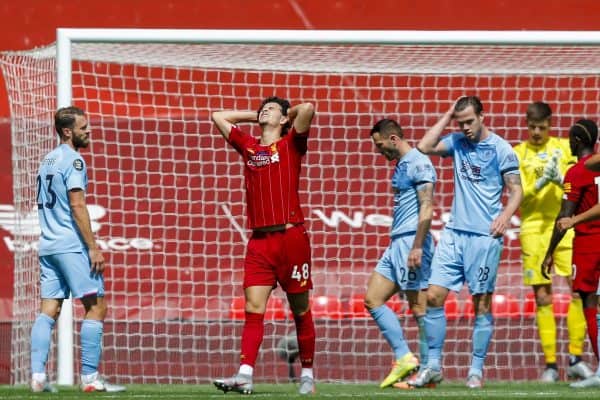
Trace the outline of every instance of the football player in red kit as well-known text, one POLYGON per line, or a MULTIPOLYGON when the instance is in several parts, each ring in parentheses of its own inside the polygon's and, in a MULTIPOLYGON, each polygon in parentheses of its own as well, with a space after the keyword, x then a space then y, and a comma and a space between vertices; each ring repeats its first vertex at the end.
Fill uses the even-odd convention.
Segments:
MULTIPOLYGON (((578 157, 578 162, 567 171, 564 178, 564 194, 561 207, 546 256, 541 268, 543 274, 548 274, 552 265, 552 256, 553 252, 565 233, 564 218, 583 213, 595 206, 599 201, 600 172, 593 172, 585 167, 587 161, 593 156, 595 143, 598 137, 598 127, 592 120, 583 119, 576 122, 571 128, 569 134, 569 141, 572 154, 578 157)), ((598 298, 597 293, 600 274, 600 254, 597 249, 600 238, 600 220, 592 220, 575 225, 575 234, 573 242, 573 279, 572 290, 580 293, 582 299, 589 337, 596 356, 598 356, 598 327, 597 310, 598 298)), ((596 375, 570 385, 574 388, 580 388, 600 386, 600 376, 596 375)))
POLYGON ((237 374, 232 377, 214 381, 215 386, 225 392, 232 391, 248 394, 253 392, 252 376, 264 332, 264 315, 269 297, 278 282, 286 294, 294 317, 302 367, 299 391, 302 395, 314 393, 314 380, 312 367, 315 348, 315 331, 309 304, 309 291, 312 287, 311 274, 311 253, 308 235, 303 225, 304 219, 299 200, 299 180, 301 168, 301 161, 307 150, 307 141, 314 110, 313 104, 304 103, 291 107, 287 100, 276 97, 269 97, 263 101, 258 111, 220 111, 212 113, 212 119, 221 134, 243 158, 246 194, 248 226, 253 232, 248 243, 244 266, 245 321, 242 332, 240 366, 237 374), (242 123, 258 123, 261 129, 260 137, 256 138, 244 132, 237 126, 242 123))

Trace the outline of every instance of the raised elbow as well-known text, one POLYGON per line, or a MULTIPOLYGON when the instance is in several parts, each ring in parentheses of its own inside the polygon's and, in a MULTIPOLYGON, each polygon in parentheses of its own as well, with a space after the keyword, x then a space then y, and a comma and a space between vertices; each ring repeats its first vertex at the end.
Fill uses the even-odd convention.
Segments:
POLYGON ((221 120, 222 120, 222 112, 218 111, 211 113, 211 118, 212 122, 216 123, 221 120))
POLYGON ((298 108, 298 114, 301 114, 307 117, 312 118, 315 112, 315 108, 313 104, 308 102, 306 103, 302 103, 298 108))
POLYGON ((416 146, 417 150, 424 154, 430 154, 432 150, 430 147, 425 144, 421 142, 419 142, 416 146))
POLYGON ((306 112, 313 113, 315 112, 315 108, 313 103, 308 102, 303 104, 303 108, 304 108, 306 112))

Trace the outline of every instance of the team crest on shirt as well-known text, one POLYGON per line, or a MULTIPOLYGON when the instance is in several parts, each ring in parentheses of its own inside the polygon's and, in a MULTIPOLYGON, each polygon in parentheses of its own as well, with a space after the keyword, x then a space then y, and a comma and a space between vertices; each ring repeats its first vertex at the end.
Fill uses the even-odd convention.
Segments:
POLYGON ((480 157, 482 161, 486 162, 491 160, 494 156, 494 150, 492 149, 484 149, 484 150, 480 152, 480 157))
POLYGON ((83 161, 80 159, 75 159, 73 162, 73 166, 75 170, 79 171, 83 170, 83 161))
POLYGON ((270 146, 268 150, 257 150, 248 148, 248 158, 247 165, 251 167, 263 167, 267 165, 276 163, 280 162, 280 157, 275 143, 270 146))
POLYGON ((271 154, 271 163, 277 163, 280 161, 279 156, 279 155, 276 144, 274 143, 270 146, 271 154))

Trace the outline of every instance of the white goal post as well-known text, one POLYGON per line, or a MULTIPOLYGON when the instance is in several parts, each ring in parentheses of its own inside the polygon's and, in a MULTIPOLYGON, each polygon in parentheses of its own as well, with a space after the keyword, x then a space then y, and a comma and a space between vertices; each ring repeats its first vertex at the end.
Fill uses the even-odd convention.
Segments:
MULTIPOLYGON (((567 128, 579 117, 600 120, 600 31, 355 31, 109 29, 58 29, 56 44, 47 48, 1 54, 0 61, 11 100, 15 225, 11 240, 15 257, 15 298, 13 302, 12 383, 24 383, 29 377, 28 336, 37 309, 38 281, 33 183, 40 157, 56 144, 51 113, 58 107, 74 104, 88 110, 92 129, 91 148, 83 152, 90 171, 90 202, 95 231, 107 255, 107 297, 110 309, 105 330, 104 374, 122 383, 199 383, 234 372, 239 351, 241 270, 246 236, 241 161, 209 123, 210 112, 220 109, 255 109, 270 94, 315 103, 317 115, 303 166, 302 199, 313 246, 317 339, 316 374, 321 380, 374 381, 384 376, 392 356, 384 339, 359 305, 370 273, 387 244, 391 197, 389 189, 390 165, 374 152, 368 131, 380 117, 398 118, 413 144, 459 95, 474 94, 482 98, 487 125, 514 144, 526 138, 524 115, 527 104, 538 99, 550 103, 554 110, 554 134, 565 137, 567 128)), ((518 236, 519 218, 515 217, 506 239, 498 283, 496 332, 487 362, 489 379, 532 379, 543 362, 528 289, 522 285, 518 236)), ((267 321, 265 339, 257 367, 257 379, 286 381, 288 368, 277 356, 277 341, 294 329, 278 288, 267 321)), ((469 360, 471 324, 468 297, 463 290, 451 304, 444 364, 450 378, 460 377, 469 360)), ((51 359, 51 376, 60 384, 73 384, 78 368, 76 326, 82 315, 65 302, 59 324, 57 357, 51 359)), ((439 234, 452 198, 452 177, 448 160, 434 159, 441 180, 436 189, 436 219, 432 229, 439 234)), ((559 361, 566 355, 566 324, 562 306, 568 301, 568 289, 557 282, 559 361)), ((416 328, 403 300, 393 303, 415 352, 416 328)))

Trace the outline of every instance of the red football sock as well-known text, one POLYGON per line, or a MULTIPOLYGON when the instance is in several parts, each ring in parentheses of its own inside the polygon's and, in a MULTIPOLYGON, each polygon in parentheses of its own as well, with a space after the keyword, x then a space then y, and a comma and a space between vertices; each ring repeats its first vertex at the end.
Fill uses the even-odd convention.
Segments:
POLYGON ((309 309, 305 314, 298 316, 294 316, 298 341, 300 361, 303 368, 312 368, 315 350, 315 330, 311 312, 309 309))
POLYGON ((587 324, 587 328, 590 341, 591 341, 592 347, 597 359, 598 359, 598 330, 596 318, 597 311, 595 306, 591 308, 584 308, 584 313, 587 324))
POLYGON ((242 332, 241 346, 240 365, 245 364, 254 367, 257 357, 259 349, 263 340, 264 332, 264 314, 245 312, 245 321, 242 332))

